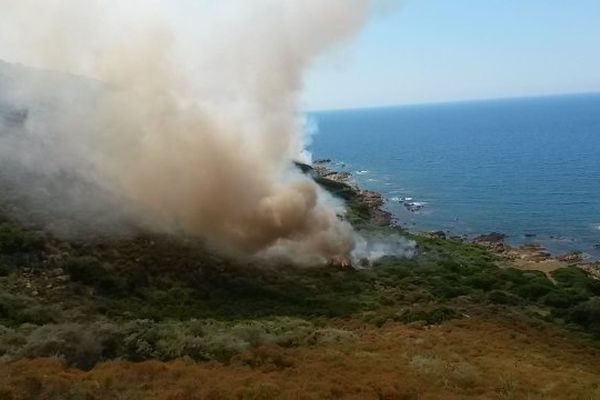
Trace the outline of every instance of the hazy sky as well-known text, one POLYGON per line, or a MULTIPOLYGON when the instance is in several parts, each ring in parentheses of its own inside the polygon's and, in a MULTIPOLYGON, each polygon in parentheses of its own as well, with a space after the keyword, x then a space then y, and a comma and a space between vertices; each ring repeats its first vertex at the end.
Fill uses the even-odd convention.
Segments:
POLYGON ((308 109, 327 109, 486 98, 600 91, 600 0, 403 0, 398 8, 392 13, 374 18, 352 45, 319 62, 308 75, 303 105, 308 109))

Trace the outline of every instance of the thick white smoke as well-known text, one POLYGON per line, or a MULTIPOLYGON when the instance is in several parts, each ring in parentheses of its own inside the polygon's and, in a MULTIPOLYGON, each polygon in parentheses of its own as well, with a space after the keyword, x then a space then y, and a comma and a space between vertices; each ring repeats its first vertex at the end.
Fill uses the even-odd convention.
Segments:
POLYGON ((373 262, 387 256, 391 257, 410 258, 415 256, 417 250, 416 246, 416 242, 398 234, 387 234, 385 235, 371 234, 361 236, 355 235, 355 246, 351 254, 351 258, 354 265, 361 267, 371 266, 373 262))
POLYGON ((242 254, 290 253, 303 261, 316 261, 350 253, 354 244, 351 227, 338 219, 326 196, 314 183, 289 166, 303 152, 302 121, 298 112, 298 98, 304 73, 314 59, 354 35, 372 12, 373 0, 178 0, 0 0, 0 59, 54 72, 20 74, 15 67, 3 66, 6 76, 0 76, 0 107, 11 108, 21 122, 0 122, 0 160, 14 172, 13 179, 29 197, 36 197, 32 186, 47 188, 51 181, 64 212, 87 222, 91 212, 97 224, 111 224, 116 211, 140 219, 155 229, 170 231, 180 230, 207 238, 212 244, 242 254), (36 177, 29 182, 24 175, 36 177))

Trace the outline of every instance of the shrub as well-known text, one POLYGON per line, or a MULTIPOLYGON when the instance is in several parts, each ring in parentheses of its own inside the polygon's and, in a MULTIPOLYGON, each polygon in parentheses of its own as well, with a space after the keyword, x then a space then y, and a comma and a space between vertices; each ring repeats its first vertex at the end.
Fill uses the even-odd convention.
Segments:
POLYGON ((10 353, 16 348, 22 347, 26 342, 26 333, 25 329, 18 330, 7 327, 3 325, 0 325, 0 357, 10 353))
POLYGON ((476 289, 489 290, 500 287, 502 283, 498 281, 498 279, 493 275, 486 272, 480 272, 469 277, 465 280, 465 284, 476 289))
POLYGON ((543 299, 544 304, 552 307, 565 309, 581 303, 589 298, 583 294, 578 293, 573 290, 568 289, 566 290, 554 290, 548 293, 543 299))
POLYGON ((126 358, 137 361, 152 359, 169 360, 186 356, 196 360, 210 360, 227 361, 236 354, 264 345, 294 346, 309 342, 311 335, 315 330, 314 326, 303 320, 288 318, 279 318, 274 320, 260 321, 243 321, 230 323, 211 320, 192 320, 184 322, 173 321, 157 323, 147 320, 134 321, 125 325, 122 330, 123 353, 126 358))
POLYGON ((587 329, 600 333, 600 297, 596 297, 579 304, 572 309, 569 315, 569 319, 587 329))
POLYGON ((44 238, 41 234, 28 231, 12 225, 4 223, 5 224, 0 224, 0 253, 9 254, 35 252, 43 250, 45 246, 45 242, 44 238))
POLYGON ((87 285, 92 286, 101 291, 107 293, 114 292, 120 290, 122 287, 119 280, 111 274, 105 266, 99 260, 94 257, 75 257, 66 261, 64 268, 66 273, 70 275, 71 281, 80 282, 87 285))
POLYGON ((587 272, 575 267, 570 267, 568 268, 561 268, 552 272, 552 276, 556 281, 558 286, 562 288, 569 288, 577 290, 579 292, 584 292, 590 295, 600 295, 600 281, 589 276, 587 272))
POLYGON ((18 356, 32 358, 57 356, 63 358, 68 365, 83 369, 90 369, 99 361, 112 354, 108 354, 114 347, 116 327, 109 324, 96 324, 89 326, 78 324, 64 324, 60 325, 48 325, 38 328, 31 333, 22 349, 18 352, 18 356))
POLYGON ((0 261, 0 277, 4 277, 9 275, 13 270, 9 265, 5 264, 0 261))
POLYGON ((561 268, 551 272, 551 274, 557 283, 558 287, 566 287, 570 288, 575 286, 579 286, 583 282, 584 282, 586 277, 585 273, 581 270, 577 268, 561 268))
POLYGON ((536 300, 545 295, 549 293, 553 288, 551 284, 544 282, 533 281, 533 282, 521 285, 515 289, 516 294, 517 294, 523 298, 530 300, 536 300))
POLYGON ((441 307, 429 311, 419 310, 404 310, 398 315, 398 319, 404 323, 408 323, 422 321, 429 325, 435 325, 453 319, 460 318, 461 314, 455 310, 447 307, 441 307))
POLYGON ((488 299, 491 303, 505 305, 519 305, 522 301, 520 298, 508 292, 500 290, 493 290, 488 293, 488 299))
POLYGON ((471 290, 468 286, 458 285, 452 283, 446 282, 441 282, 435 286, 432 291, 433 295, 442 299, 449 299, 469 294, 471 290))
POLYGON ((23 325, 17 328, 11 328, 0 325, 0 356, 4 355, 11 359, 23 357, 61 357, 69 365, 84 369, 92 368, 99 361, 116 358, 138 361, 154 359, 165 361, 186 357, 199 361, 215 360, 220 361, 228 361, 235 355, 264 346, 274 348, 284 346, 288 347, 321 342, 339 342, 351 339, 353 334, 345 331, 332 329, 318 329, 306 321, 292 318, 277 318, 269 320, 258 320, 231 322, 211 320, 200 320, 156 322, 148 320, 134 320, 121 325, 102 322, 83 324, 74 323, 39 326, 23 325))
POLYGON ((520 285, 528 283, 528 280, 523 271, 513 268, 508 268, 502 269, 497 270, 495 274, 499 280, 501 280, 512 285, 512 286, 516 285, 520 285))
POLYGON ((39 304, 39 302, 32 298, 20 295, 13 295, 9 293, 0 293, 0 321, 4 321, 7 325, 19 325, 24 323, 28 323, 40 325, 59 321, 59 312, 55 308, 39 304))

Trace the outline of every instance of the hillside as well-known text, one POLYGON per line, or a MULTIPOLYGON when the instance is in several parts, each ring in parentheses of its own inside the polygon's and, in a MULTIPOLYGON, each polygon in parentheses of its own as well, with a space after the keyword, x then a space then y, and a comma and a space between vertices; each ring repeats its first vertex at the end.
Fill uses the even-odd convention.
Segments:
POLYGON ((593 399, 600 396, 600 348, 596 339, 600 334, 600 283, 580 269, 568 266, 546 273, 519 269, 510 260, 479 245, 427 235, 410 235, 394 227, 373 223, 376 207, 349 185, 319 177, 319 182, 348 201, 348 218, 363 235, 405 235, 418 242, 415 258, 385 257, 369 268, 297 267, 279 262, 239 262, 218 255, 196 239, 138 232, 126 237, 101 237, 76 240, 60 239, 41 229, 15 221, 10 212, 19 206, 4 204, 0 228, 0 399, 222 399, 320 398, 429 399, 593 399))

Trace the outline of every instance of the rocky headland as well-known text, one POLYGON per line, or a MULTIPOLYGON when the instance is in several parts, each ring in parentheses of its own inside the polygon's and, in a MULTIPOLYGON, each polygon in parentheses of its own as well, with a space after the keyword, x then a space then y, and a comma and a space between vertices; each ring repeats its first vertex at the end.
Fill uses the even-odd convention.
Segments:
MULTIPOLYGON (((555 255, 551 254, 543 245, 535 243, 530 243, 514 246, 507 243, 508 236, 499 232, 493 232, 470 238, 466 236, 451 235, 447 232, 439 231, 421 233, 426 237, 472 243, 483 247, 508 260, 516 267, 527 270, 536 270, 541 271, 549 275, 554 270, 571 266, 585 271, 600 280, 600 261, 589 261, 583 252, 576 251, 555 255)), ((314 162, 312 166, 298 163, 299 167, 306 173, 310 174, 315 180, 329 191, 345 199, 353 210, 362 212, 363 216, 368 216, 368 223, 379 226, 391 226, 397 224, 393 214, 384 209, 386 199, 382 194, 374 191, 362 190, 349 172, 334 170, 331 159, 322 159, 314 162)), ((532 234, 525 235, 530 238, 536 236, 532 234)), ((407 205, 408 211, 413 211, 407 205)))
POLYGON ((348 203, 351 213, 358 214, 370 224, 378 226, 388 226, 394 223, 393 215, 389 212, 383 209, 385 203, 385 199, 382 194, 374 191, 362 190, 354 180, 351 173, 344 171, 336 171, 331 166, 331 160, 319 160, 314 162, 312 166, 297 162, 296 165, 304 172, 312 176, 314 180, 328 191, 337 196, 343 199, 348 203))

